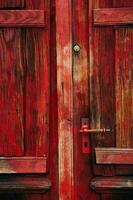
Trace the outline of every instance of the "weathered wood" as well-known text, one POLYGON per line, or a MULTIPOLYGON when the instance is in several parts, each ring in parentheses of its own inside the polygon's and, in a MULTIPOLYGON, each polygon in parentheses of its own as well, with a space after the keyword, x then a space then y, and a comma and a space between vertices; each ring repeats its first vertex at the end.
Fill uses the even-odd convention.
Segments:
MULTIPOLYGON (((113 6, 113 4, 114 0, 93 0, 92 3, 93 3, 92 8, 96 9, 95 8, 97 9, 102 8, 112 8, 113 6)), ((119 0, 119 1, 120 1, 121 0, 119 0)), ((93 12, 93 11, 92 10, 92 12, 93 12)))
POLYGON ((125 164, 133 164, 133 149, 129 149, 115 148, 95 148, 96 158, 96 163, 99 164, 122 164, 120 165, 125 164))
POLYGON ((46 26, 47 22, 46 21, 46 12, 43 11, 45 10, 0 10, 0 27, 42 27, 46 26))
POLYGON ((50 139, 49 137, 50 143, 50 166, 53 166, 51 167, 50 168, 50 178, 52 181, 52 187, 50 192, 50 196, 51 200, 52 200, 53 196, 55 200, 57 200, 59 199, 59 195, 58 193, 59 189, 58 180, 59 173, 58 166, 58 120, 57 115, 58 117, 57 98, 57 74, 56 55, 56 12, 55 6, 56 4, 56 0, 52 0, 50 3, 51 10, 50 15, 50 58, 50 85, 51 97, 52 101, 50 101, 50 139))
POLYGON ((133 29, 125 27, 126 28, 120 28, 115 30, 115 45, 116 43, 115 52, 116 50, 115 56, 116 64, 115 62, 115 67, 116 79, 115 77, 116 83, 115 89, 116 97, 116 145, 119 149, 121 147, 124 148, 128 148, 133 147, 133 143, 132 138, 133 134, 132 132, 133 112, 133 89, 132 91, 133 85, 133 79, 132 75, 133 69, 132 65, 133 59, 132 49, 133 43, 133 29))
MULTIPOLYGON (((35 193, 45 193, 47 191, 51 188, 51 183, 49 179, 45 177, 26 177, 20 176, 22 177, 5 176, 1 176, 0 179, 0 193, 18 193, 20 194, 26 192, 35 193)), ((42 196, 40 194, 38 195, 42 196)), ((20 197, 21 199, 21 196, 20 197)), ((34 200, 34 197, 33 198, 34 200)))
POLYGON ((93 10, 94 16, 94 25, 100 25, 98 26, 109 25, 116 25, 129 24, 133 24, 133 8, 108 8, 104 9, 95 9, 93 10))
POLYGON ((73 173, 73 137, 73 98, 72 91, 73 93, 72 84, 72 32, 71 11, 72 7, 71 5, 71 1, 67 0, 64 1, 60 0, 56 0, 56 11, 58 11, 56 14, 56 35, 57 67, 57 82, 58 104, 58 132, 59 148, 58 146, 59 151, 58 155, 59 155, 59 196, 60 199, 72 199, 73 197, 73 178, 74 180, 73 173))
POLYGON ((25 154, 28 156, 36 155, 39 156, 47 155, 48 151, 48 142, 49 120, 49 78, 48 51, 49 47, 47 37, 47 32, 41 29, 32 29, 28 28, 30 29, 23 30, 23 54, 24 66, 26 66, 25 73, 26 73, 25 80, 25 89, 26 93, 24 99, 25 109, 26 107, 25 114, 25 154))
POLYGON ((121 0, 117 1, 119 0, 113 0, 113 6, 112 7, 120 8, 124 8, 129 7, 127 8, 132 7, 133 7, 133 1, 131 0, 127 0, 125 1, 121 0))
POLYGON ((27 173, 46 173, 46 157, 0 157, 0 174, 10 174, 27 173))
POLYGON ((49 0, 44 0, 46 1, 42 0, 36 0, 38 1, 34 0, 25 0, 25 7, 29 9, 29 8, 32 9, 40 9, 38 10, 42 9, 40 10, 46 10, 44 9, 48 10, 50 4, 49 0))
MULTIPOLYGON (((49 84, 49 33, 50 35, 49 29, 45 30, 41 28, 27 28, 23 29, 22 38, 23 60, 23 64, 25 67, 25 84, 24 89, 26 93, 24 99, 24 104, 26 109, 25 112, 25 122, 24 120, 25 128, 25 155, 30 156, 39 156, 48 155, 49 149, 49 136, 48 138, 49 132, 49 92, 50 89, 49 84)), ((45 9, 48 14, 47 20, 49 25, 49 5, 48 1, 44 1, 40 0, 37 1, 33 0, 29 0, 25 2, 26 9, 38 9, 40 10, 45 9)))
POLYGON ((79 44, 80 48, 80 52, 74 52, 74 49, 73 52, 73 86, 74 108, 73 106, 74 112, 74 177, 75 175, 74 182, 74 199, 81 199, 87 200, 88 198, 92 199, 92 194, 90 190, 89 192, 88 185, 89 179, 91 179, 91 162, 89 158, 88 160, 88 156, 90 159, 90 153, 89 155, 85 154, 82 153, 82 143, 81 145, 82 140, 81 135, 79 131, 81 127, 81 118, 84 117, 88 117, 89 107, 89 92, 88 94, 89 89, 88 78, 89 72, 88 61, 89 63, 88 52, 88 40, 89 36, 88 29, 88 0, 80 1, 82 0, 73 0, 72 3, 72 19, 73 45, 75 44, 79 44), (81 185, 80 182, 85 183, 81 185), (88 177, 88 179, 85 178, 88 177))
MULTIPOLYGON (((108 128, 114 130, 115 117, 115 113, 114 82, 115 84, 114 77, 115 70, 114 63, 114 32, 112 27, 94 27, 92 20, 90 23, 90 81, 90 120, 90 128, 108 128)), ((102 134, 100 133, 91 135, 92 149, 95 147, 109 147, 115 145, 115 134, 113 130, 110 134, 102 134)), ((94 173, 98 174, 109 175, 114 174, 114 170, 112 166, 99 166, 95 165, 95 155, 93 155, 94 161, 93 159, 94 167, 94 173)), ((94 3, 94 8, 105 6, 110 6, 110 2, 104 1, 95 0, 96 6, 94 3)), ((92 8, 90 8, 90 13, 92 13, 92 8)), ((93 16, 89 19, 93 20, 93 16)), ((92 4, 93 6, 93 1, 92 4)))
POLYGON ((5 156, 19 156, 23 155, 24 151, 24 142, 23 138, 24 138, 23 116, 24 116, 23 109, 23 97, 24 93, 23 89, 24 83, 24 72, 22 64, 21 38, 21 30, 19 29, 1 29, 0 32, 0 139, 0 155, 5 156))
POLYGON ((113 178, 105 177, 101 177, 92 179, 91 183, 90 185, 92 189, 98 191, 107 190, 111 190, 115 189, 117 190, 121 190, 122 193, 123 189, 125 193, 126 190, 133 190, 133 177, 131 176, 123 177, 125 176, 121 176, 117 177, 111 177, 113 178))
MULTIPOLYGON (((0 156, 22 156, 26 155, 31 156, 39 156, 48 155, 49 145, 48 131, 49 123, 49 69, 49 31, 41 28, 34 29, 28 28, 18 29, 20 28, 9 28, 7 24, 6 29, 1 29, 0 34, 0 47, 1 51, 0 56, 0 100, 0 110, 1 108, 0 117, 0 138, 1 136, 0 145, 0 156)), ((9 14, 9 21, 7 19, 7 22, 21 23, 21 20, 26 19, 26 14, 31 20, 34 16, 34 20, 33 24, 36 23, 39 25, 38 19, 35 13, 40 16, 39 20, 44 20, 44 11, 40 7, 38 11, 34 6, 34 10, 30 10, 30 7, 26 7, 28 10, 1 10, 0 13, 4 13, 3 15, 9 14), (11 13, 14 15, 10 18, 11 13), (15 18, 19 19, 15 22, 15 18)), ((4 24, 4 20, 0 14, 1 19, 4 24)), ((28 24, 28 18, 26 22, 22 22, 28 24)), ((30 166, 32 172, 32 162, 30 166)))

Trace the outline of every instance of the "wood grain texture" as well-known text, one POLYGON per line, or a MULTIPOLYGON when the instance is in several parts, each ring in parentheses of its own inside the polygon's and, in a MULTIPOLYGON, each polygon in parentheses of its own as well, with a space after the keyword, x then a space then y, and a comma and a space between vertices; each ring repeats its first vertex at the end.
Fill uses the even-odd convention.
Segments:
POLYGON ((113 7, 122 8, 123 7, 124 8, 129 7, 127 8, 132 7, 133 7, 133 1, 131 0, 127 0, 125 1, 121 0, 117 1, 119 0, 113 0, 113 7))
POLYGON ((57 68, 57 72, 58 70, 57 79, 57 83, 58 105, 58 132, 59 144, 58 148, 59 152, 59 161, 58 159, 59 167, 59 198, 65 200, 69 199, 73 199, 73 143, 73 101, 72 78, 72 32, 71 28, 72 24, 71 17, 71 1, 67 0, 66 1, 58 0, 56 2, 56 10, 58 11, 56 14, 56 34, 57 68), (62 14, 63 11, 63 16, 62 14))
MULTIPOLYGON (((114 62, 113 52, 114 48, 114 33, 113 33, 111 28, 99 28, 94 30, 94 61, 93 66, 91 66, 90 76, 91 80, 91 112, 91 128, 105 128, 114 129, 114 97, 114 80, 113 76, 114 72, 114 66, 113 68, 114 62)), ((94 135, 95 141, 95 145, 100 146, 105 146, 114 145, 114 140, 113 133, 109 134, 100 134, 100 133, 94 135)))
POLYGON ((47 36, 42 29, 26 29, 23 33, 23 47, 24 65, 26 66, 25 85, 25 89, 26 93, 24 101, 25 107, 25 155, 38 155, 42 156, 48 153, 48 140, 49 118, 49 77, 48 54, 48 44, 46 40, 47 36), (44 36, 46 36, 45 38, 44 40, 44 36))
POLYGON ((74 103, 73 107, 74 111, 74 199, 81 199, 88 200, 88 195, 91 200, 93 195, 89 189, 88 188, 89 181, 91 178, 91 164, 90 154, 83 154, 82 151, 82 137, 79 131, 81 127, 81 118, 88 117, 89 115, 89 83, 88 85, 89 79, 89 69, 88 64, 89 60, 88 55, 88 40, 89 36, 88 25, 88 9, 89 5, 87 0, 84 1, 80 0, 73 0, 72 3, 72 19, 73 45, 75 44, 79 44, 80 48, 80 52, 75 53, 73 50, 73 98, 74 103), (83 183, 81 186, 81 182, 83 183), (85 178, 88 177, 87 179, 85 178))
POLYGON ((131 28, 120 28, 116 30, 116 59, 115 69, 116 73, 116 134, 116 147, 129 148, 133 146, 132 138, 133 136, 132 129, 133 117, 133 65, 132 67, 133 59, 132 49, 133 43, 133 29, 131 28))
MULTIPOLYGON (((41 193, 44 193, 50 189, 51 187, 51 183, 49 179, 45 177, 29 177, 19 176, 21 177, 13 176, 15 177, 7 175, 0 177, 0 193, 7 193, 9 198, 11 192, 12 193, 19 193, 20 197, 20 200, 22 196, 21 195, 25 193, 29 193, 33 195, 32 193, 40 193, 38 196, 42 196, 41 193)), ((36 195, 34 194, 33 199, 35 199, 36 195)), ((23 200, 27 199, 23 197, 23 200)), ((15 198, 17 200, 19 199, 17 198, 17 199, 15 198)), ((0 197, 1 199, 1 195, 0 197)), ((37 198, 36 200, 38 200, 37 198)))
POLYGON ((0 32, 0 47, 1 51, 0 56, 0 112, 0 139, 1 137, 0 144, 0 155, 5 156, 12 156, 14 155, 19 156, 23 155, 24 150, 23 141, 24 134, 23 123, 23 96, 24 74, 24 70, 23 70, 21 54, 22 54, 21 49, 21 30, 19 29, 1 29, 0 32))
POLYGON ((14 9, 12 8, 16 9, 19 9, 24 8, 24 1, 26 0, 0 0, 0 9, 14 9))
POLYGON ((49 0, 44 0, 46 1, 42 0, 36 0, 38 1, 34 0, 25 0, 25 6, 26 8, 35 9, 42 9, 43 10, 48 9, 50 4, 48 3, 50 3, 49 0))
POLYGON ((90 47, 89 51, 90 51, 90 104, 90 128, 109 128, 114 131, 110 134, 93 134, 91 137, 92 144, 93 160, 94 165, 93 166, 94 173, 102 175, 111 175, 115 174, 114 167, 110 166, 105 166, 95 165, 95 154, 94 147, 111 147, 115 146, 115 125, 114 127, 115 121, 115 108, 114 77, 115 70, 114 63, 115 63, 114 58, 115 58, 114 53, 114 32, 112 27, 94 27, 92 22, 93 18, 92 13, 93 8, 106 7, 110 7, 110 2, 106 1, 101 1, 97 0, 95 3, 92 1, 90 8, 90 19, 89 32, 90 44, 89 42, 90 47))
MULTIPOLYGON (((0 47, 1 51, 0 56, 0 73, 1 71, 0 80, 0 110, 1 108, 0 117, 1 121, 0 126, 0 134, 1 138, 0 145, 0 156, 16 156, 29 155, 44 156, 44 153, 48 155, 49 143, 48 133, 49 115, 49 68, 49 47, 48 40, 49 36, 48 31, 44 31, 41 27, 41 29, 23 29, 8 28, 0 30, 0 47)), ((21 11, 17 11, 19 13, 21 14, 21 11)), ((6 11, 10 13, 12 11, 6 11)), ((0 11, 1 12, 6 12, 4 11, 0 11)))
POLYGON ((129 165, 133 164, 133 159, 132 161, 133 153, 133 149, 129 149, 117 148, 95 148, 96 156, 96 163, 99 164, 122 164, 120 165, 125 164, 131 164, 129 165))
POLYGON ((98 26, 102 25, 100 26, 107 25, 116 25, 129 24, 133 24, 133 8, 108 8, 104 9, 95 9, 93 10, 94 14, 94 25, 100 25, 98 26))
POLYGON ((50 144, 50 154, 49 152, 50 161, 49 166, 52 166, 49 171, 50 175, 50 179, 52 180, 52 187, 50 193, 50 199, 52 200, 53 196, 55 200, 58 200, 59 198, 59 187, 58 180, 59 176, 58 163, 58 119, 57 96, 57 77, 56 52, 56 11, 55 7, 56 3, 56 0, 52 0, 50 4, 51 11, 50 12, 50 55, 50 87, 51 97, 52 101, 50 101, 50 138, 49 136, 50 144))
MULTIPOLYGON (((117 39, 113 39, 115 45, 114 46, 114 51, 112 48, 112 54, 115 54, 115 60, 113 55, 114 62, 113 67, 116 65, 116 66, 120 56, 121 56, 121 60, 120 62, 121 64, 124 57, 124 63, 121 65, 125 67, 122 68, 122 70, 127 68, 126 73, 128 76, 128 70, 130 72, 133 70, 130 70, 131 66, 131 47, 132 43, 131 36, 132 28, 127 28, 127 26, 124 27, 112 29, 113 34, 112 37, 113 38, 117 38, 117 39), (130 37, 130 42, 129 42, 128 42, 124 45, 121 44, 123 40, 125 36, 123 34, 127 35, 127 39, 128 38, 130 37), (120 31, 122 31, 121 35, 123 35, 123 39, 121 38, 121 43, 120 40, 118 37, 118 31, 120 36, 120 31), (126 53, 126 50, 123 50, 127 48, 128 53, 126 53), (127 55, 129 52, 129 57, 124 55, 127 55), (120 51, 122 51, 123 55, 120 53, 120 51), (117 47, 118 45, 118 41, 119 43, 119 47, 117 47), (119 53, 118 54, 118 50, 119 48, 119 53), (129 33, 130 36, 128 36, 129 33), (126 65, 130 64, 129 65, 129 66, 126 65), (118 58, 116 58, 117 57, 118 55, 118 58), (116 44, 116 48, 115 46, 116 44)), ((108 167, 105 167, 104 169, 103 165, 94 166, 95 166, 96 173, 105 175, 106 174, 110 175, 113 174, 119 174, 117 175, 126 174, 131 174, 132 172, 132 165, 127 165, 126 167, 123 165, 115 165, 115 167, 111 165, 110 171, 109 173, 108 167), (102 171, 103 169, 104 171, 104 172, 102 171)), ((119 108, 121 104, 115 97, 115 95, 117 84, 115 87, 116 82, 117 82, 116 79, 118 79, 118 75, 114 77, 115 69, 112 75, 113 79, 111 86, 112 87, 113 87, 112 93, 114 97, 113 98, 113 104, 114 112, 115 114, 115 110, 119 109, 119 108), (119 107, 116 106, 115 100, 118 104, 119 102, 119 107)), ((123 112, 122 115, 126 121, 126 122, 123 123, 121 122, 125 127, 127 126, 128 127, 127 130, 131 129, 130 128, 129 126, 131 125, 129 121, 129 113, 132 112, 132 108, 131 104, 127 104, 127 109, 125 109, 126 116, 123 112), (130 110, 129 112, 129 108, 130 106, 130 110)), ((132 133, 128 131, 128 134, 125 130, 125 133, 123 133, 123 141, 125 146, 126 146, 128 142, 129 148, 132 146, 132 133), (127 142, 126 138, 128 138, 130 137, 130 141, 128 140, 127 142)), ((119 1, 115 0, 117 1, 113 1, 113 5, 117 7, 128 7, 128 4, 130 8, 131 7, 133 6, 133 2, 129 1, 131 0, 125 2, 123 1, 119 1)), ((108 7, 106 4, 107 1, 101 2, 102 1, 98 1, 94 7, 96 9, 108 7)), ((116 141, 115 140, 115 127, 113 128, 114 136, 111 137, 114 137, 114 143, 111 144, 111 147, 115 146, 116 143, 119 143, 119 139, 121 141, 122 139, 117 137, 116 141)), ((132 97, 128 95, 123 95, 126 97, 124 101, 129 98, 131 99, 132 97)), ((111 27, 101 27, 101 29, 111 29, 111 27)), ((124 88, 128 88, 128 90, 132 88, 130 87, 129 87, 124 84, 124 88)), ((117 118, 119 114, 117 113, 115 118, 114 114, 114 122, 115 124, 115 119, 116 117, 117 118)), ((116 94, 116 97, 120 100, 119 94, 116 94)), ((94 60, 94 57, 90 60, 92 60, 92 64, 94 60)), ((118 129, 117 130, 117 136, 119 135, 118 129)), ((107 46, 111 46, 112 43, 113 45, 113 42, 112 41, 110 45, 107 46)), ((98 28, 99 27, 95 28, 100 30, 100 27, 98 28)), ((109 3, 109 7, 114 7, 110 5, 109 3)), ((119 77, 119 79, 122 79, 122 77, 119 77)), ((104 145, 101 145, 101 147, 104 147, 104 145)), ((108 141, 109 142, 108 138, 106 141, 107 142, 108 141)), ((127 91, 127 89, 123 89, 126 91, 127 91)), ((124 75, 125 77, 125 74, 123 70, 124 75)), ((130 75, 129 75, 131 78, 131 72, 130 75)), ((123 108, 125 107, 126 108, 126 104, 123 108)), ((107 41, 106 42, 109 44, 107 41)), ((97 48, 96 46, 95 49, 97 48)), ((120 92, 119 90, 118 93, 120 92)), ((118 122, 118 118, 117 121, 118 122)), ((117 125, 118 128, 118 124, 117 125)))
POLYGON ((0 27, 42 27, 46 26, 46 12, 45 14, 44 10, 0 10, 0 27))
MULTIPOLYGON (((25 68, 25 88, 26 94, 24 100, 24 104, 26 108, 25 113, 25 151, 25 155, 30 156, 36 155, 37 156, 43 156, 44 154, 48 156, 49 148, 49 88, 50 90, 49 83, 49 29, 45 30, 41 28, 29 28, 23 30, 23 34, 22 38, 23 38, 22 44, 23 54, 23 60, 25 68)), ((41 10, 45 9, 49 11, 49 1, 45 1, 41 0, 37 1, 33 0, 29 0, 25 2, 26 9, 41 9, 41 10)))
POLYGON ((46 157, 0 157, 0 174, 12 174, 29 173, 46 173, 46 157))
POLYGON ((111 177, 113 178, 106 177, 96 178, 92 179, 91 183, 91 187, 93 190, 100 191, 111 190, 115 189, 117 190, 121 190, 122 193, 123 189, 125 193, 125 190, 133 190, 133 177, 131 176, 123 177, 125 176, 120 176, 118 177, 111 177))
MULTIPOLYGON (((112 8, 113 6, 114 1, 113 3, 113 1, 115 0, 93 0, 92 3, 92 7, 93 9, 97 8, 95 9, 102 8, 112 8)), ((123 1, 124 0, 122 0, 122 1, 123 1)))

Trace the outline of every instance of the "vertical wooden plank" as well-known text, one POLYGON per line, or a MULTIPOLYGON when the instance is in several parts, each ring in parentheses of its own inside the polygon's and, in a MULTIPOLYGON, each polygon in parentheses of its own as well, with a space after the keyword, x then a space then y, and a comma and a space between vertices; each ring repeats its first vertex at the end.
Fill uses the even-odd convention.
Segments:
MULTIPOLYGON (((132 0, 128 0, 124 1, 122 0, 116 1, 118 0, 114 0, 113 3, 114 7, 133 7, 133 2, 132 0)), ((126 166, 118 166, 117 168, 117 172, 115 173, 120 174, 131 174, 132 172, 132 166, 130 166, 126 167, 126 170, 125 167, 126 166)), ((125 30, 125 36, 127 33, 128 39, 131 39, 131 35, 128 28, 127 32, 126 29, 127 27, 126 26, 122 28, 119 30, 120 29, 116 29, 116 37, 117 39, 120 34, 120 30, 124 33, 125 30)), ((121 45, 120 38, 119 38, 117 42, 116 40, 116 56, 118 53, 118 49, 119 49, 118 45, 118 41, 119 41, 119 45, 121 45)), ((125 56, 125 51, 122 58, 122 60, 123 60, 123 56, 126 63, 126 64, 125 66, 124 61, 122 65, 127 68, 127 60, 125 56)), ((127 40, 126 44, 127 42, 127 47, 124 48, 128 48, 128 52, 131 44, 127 40)), ((116 60, 116 65, 117 67, 117 62, 119 63, 123 61, 121 61, 119 61, 119 57, 121 54, 120 52, 120 54, 116 60)), ((132 147, 132 139, 131 140, 131 142, 128 141, 130 147, 132 147)), ((129 63, 131 62, 131 58, 129 55, 128 60, 129 58, 129 63)), ((122 141, 120 137, 120 142, 118 143, 120 144, 116 143, 121 146, 121 141, 122 141)), ((117 140, 118 142, 118 134, 119 134, 117 131, 117 140)), ((128 135, 128 136, 131 135, 131 138, 132 138, 132 133, 131 133, 129 134, 128 135)), ((125 136, 126 138, 127 131, 125 132, 125 136)), ((130 70, 132 67, 133 66, 129 66, 130 70)), ((123 53, 123 46, 121 50, 123 53)), ((123 35, 123 39, 125 40, 127 39, 124 39, 124 35, 122 34, 123 35)), ((129 107, 127 111, 129 112, 129 107)), ((129 125, 129 120, 128 122, 128 127, 129 125)), ((118 123, 117 125, 117 130, 118 128, 118 123)), ((126 140, 125 142, 124 146, 126 144, 126 140)), ((118 118, 117 119, 117 124, 118 122, 118 118)), ((129 54, 131 55, 131 51, 129 54)), ((118 79, 118 77, 115 78, 118 79)), ((116 115, 118 116, 118 114, 116 115)), ((118 97, 118 94, 117 95, 118 97)), ((129 99, 129 96, 128 97, 129 99)), ((132 108, 132 105, 131 106, 132 108)), ((128 129, 129 131, 129 128, 128 129)))
POLYGON ((50 90, 51 94, 50 98, 52 99, 50 102, 50 144, 51 144, 50 147, 50 178, 52 182, 52 185, 50 193, 50 199, 52 200, 54 196, 54 199, 57 200, 59 199, 58 176, 59 178, 58 163, 58 121, 57 98, 57 74, 56 55, 56 31, 55 33, 56 27, 56 10, 55 6, 56 4, 56 0, 52 0, 50 4, 50 9, 51 7, 50 14, 50 84, 50 90))
MULTIPOLYGON (((133 36, 133 32, 132 28, 123 27, 124 28, 116 28, 115 35, 116 50, 115 54, 116 60, 115 68, 116 74, 116 85, 115 89, 116 93, 116 146, 119 147, 125 147, 129 148, 132 147, 133 143, 131 137, 132 139, 132 120, 133 122, 132 115, 133 106, 132 104, 133 100, 132 83, 132 66, 133 58, 132 54, 133 36)), ((127 0, 126 2, 121 0, 120 1, 114 0, 114 7, 132 7, 133 5, 133 1, 131 0, 127 0)))
POLYGON ((88 0, 83 1, 79 0, 73 0, 72 3, 72 12, 73 10, 72 17, 73 21, 72 22, 73 41, 73 45, 77 43, 80 47, 80 51, 75 53, 73 49, 73 96, 74 108, 73 106, 74 112, 74 199, 81 199, 88 200, 88 198, 94 200, 94 197, 89 190, 89 182, 91 178, 92 174, 91 167, 91 161, 90 156, 92 155, 84 154, 82 152, 82 143, 81 145, 82 140, 80 132, 79 133, 81 126, 81 118, 88 117, 89 119, 89 80, 88 53, 88 37, 89 39, 88 30, 88 0))
MULTIPOLYGON (((98 27, 94 28, 92 25, 92 21, 90 21, 89 29, 90 41, 89 45, 90 59, 90 98, 91 118, 91 128, 109 128, 113 131, 109 134, 93 134, 91 138, 92 138, 92 148, 99 146, 106 147, 111 147, 115 146, 115 133, 114 129, 115 119, 115 108, 114 95, 115 97, 114 88, 114 33, 113 28, 109 27, 98 27)), ((92 20, 92 8, 112 7, 113 2, 95 0, 95 4, 92 0, 90 3, 90 20, 92 20)), ((95 163, 95 158, 93 162, 94 163, 93 168, 96 174, 110 175, 114 174, 114 170, 112 167, 96 166, 95 163)))
POLYGON ((131 148, 133 144, 132 140, 133 134, 132 135, 133 109, 133 75, 132 77, 133 69, 132 65, 133 61, 133 56, 132 52, 133 40, 133 29, 131 28, 119 28, 117 29, 116 30, 116 62, 115 66, 116 76, 116 146, 120 148, 131 148))
POLYGON ((58 146, 59 152, 59 198, 65 200, 69 199, 73 199, 73 107, 72 84, 72 35, 71 30, 72 32, 71 11, 71 1, 69 0, 64 1, 60 0, 56 0, 56 31, 57 65, 57 73, 58 107, 58 130, 59 148, 58 146))
MULTIPOLYGON (((48 66, 47 62, 46 49, 47 47, 44 40, 44 31, 40 29, 32 29, 28 28, 25 32, 25 37, 23 34, 23 46, 24 52, 23 52, 26 62, 25 64, 26 66, 25 94, 25 127, 26 125, 25 132, 25 154, 29 156, 30 155, 34 155, 43 156, 45 152, 46 153, 48 137, 48 133, 49 109, 49 89, 48 82, 49 84, 48 77, 49 79, 48 72, 48 66)), ((23 33, 24 35, 24 30, 23 33)))
POLYGON ((94 31, 94 64, 92 68, 90 73, 91 79, 91 118, 92 128, 108 128, 112 130, 114 130, 109 134, 102 134, 100 133, 93 136, 95 139, 95 145, 98 146, 107 147, 116 145, 115 144, 115 137, 113 136, 114 132, 115 117, 114 113, 115 109, 114 104, 114 75, 113 77, 114 71, 114 34, 112 30, 112 28, 96 28, 94 31))
POLYGON ((22 63, 22 59, 21 54, 22 56, 21 47, 21 30, 19 29, 1 29, 0 32, 0 47, 1 51, 0 56, 0 112, 0 138, 1 136, 0 145, 0 155, 3 156, 12 156, 14 155, 19 156, 23 154, 23 81, 24 81, 23 77, 24 75, 22 63))
MULTIPOLYGON (((25 89, 26 93, 25 102, 25 124, 26 128, 25 129, 25 155, 30 155, 43 156, 44 154, 48 156, 49 144, 49 88, 49 34, 49 30, 31 28, 27 28, 23 34, 23 39, 24 53, 23 51, 26 68, 26 82, 25 89)), ((26 8, 35 9, 37 8, 42 9, 44 8, 44 1, 39 1, 37 5, 35 1, 31 0, 26 2, 26 8)))

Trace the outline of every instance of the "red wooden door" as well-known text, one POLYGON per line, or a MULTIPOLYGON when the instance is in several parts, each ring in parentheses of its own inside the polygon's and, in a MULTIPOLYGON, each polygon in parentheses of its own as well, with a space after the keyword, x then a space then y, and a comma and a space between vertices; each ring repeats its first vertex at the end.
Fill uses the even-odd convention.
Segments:
MULTIPOLYGON (((50 98, 49 94, 50 89, 49 84, 50 71, 49 66, 49 1, 37 0, 18 0, 14 1, 8 0, 0 0, 0 139, 0 172, 1 176, 0 183, 0 192, 13 192, 21 192, 29 191, 34 192, 43 191, 50 188, 50 181, 44 177, 48 171, 49 145, 49 112, 50 98), (37 176, 30 178, 29 174, 35 175, 37 176), (41 177, 37 175, 41 173, 41 177)), ((23 199, 43 199, 42 195, 36 195, 23 196, 23 199)), ((17 199, 21 199, 21 197, 10 196, 10 198, 17 199)), ((4 195, 1 199, 9 198, 4 195)))
POLYGON ((104 199, 132 199, 133 167, 133 162, 132 158, 133 154, 133 138, 132 129, 133 123, 132 119, 133 113, 133 51, 133 1, 117 1, 96 0, 94 1, 89 1, 89 31, 90 37, 89 41, 90 63, 90 116, 90 129, 104 129, 105 131, 96 131, 98 132, 92 131, 91 138, 93 171, 95 178, 91 182, 91 187, 99 194, 99 198, 104 199), (106 129, 111 129, 107 133, 106 129))

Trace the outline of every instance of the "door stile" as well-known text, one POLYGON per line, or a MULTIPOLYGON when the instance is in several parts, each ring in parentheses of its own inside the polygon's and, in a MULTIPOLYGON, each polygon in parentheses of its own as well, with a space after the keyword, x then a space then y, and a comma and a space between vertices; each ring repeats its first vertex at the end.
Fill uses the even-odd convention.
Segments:
POLYGON ((69 0, 61 1, 63 0, 57 0, 56 3, 56 40, 57 62, 57 79, 58 111, 58 153, 59 157, 58 161, 59 167, 59 199, 64 200, 70 199, 71 200, 73 199, 73 111, 72 76, 72 35, 71 31, 72 26, 71 11, 72 7, 71 6, 71 1, 69 0))
POLYGON ((73 21, 72 22, 73 44, 73 96, 74 108, 73 106, 74 112, 74 198, 77 199, 83 199, 85 200, 92 199, 92 195, 90 191, 89 190, 89 183, 92 177, 91 166, 91 154, 83 154, 82 149, 83 145, 82 144, 82 135, 80 132, 82 118, 88 118, 89 116, 89 66, 88 55, 89 57, 88 50, 89 37, 88 26, 89 21, 88 18, 88 8, 89 4, 88 0, 83 1, 81 0, 72 0, 72 17, 73 21), (75 47, 79 47, 79 51, 75 51, 75 47))

